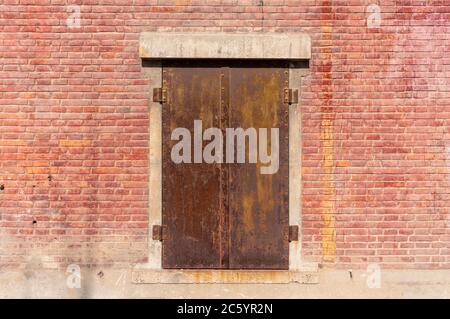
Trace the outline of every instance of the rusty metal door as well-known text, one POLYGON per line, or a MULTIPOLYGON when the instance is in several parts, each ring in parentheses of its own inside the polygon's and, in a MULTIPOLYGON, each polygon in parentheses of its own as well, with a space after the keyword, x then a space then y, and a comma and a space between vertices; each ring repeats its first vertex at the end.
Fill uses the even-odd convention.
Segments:
MULTIPOLYGON (((288 105, 285 99, 285 91, 288 87, 288 70, 285 62, 191 61, 168 61, 163 64, 162 112, 163 134, 162 165, 163 235, 162 258, 163 268, 232 269, 288 269, 288 105), (257 163, 226 163, 226 128, 255 128, 258 133, 260 128, 279 128, 279 168, 274 174, 261 174, 261 163, 258 157, 257 163), (223 162, 208 163, 194 154, 195 145, 205 147, 210 140, 199 140, 194 127, 195 120, 202 120, 202 133, 208 128, 219 128, 223 136, 223 162), (191 161, 176 164, 171 157, 172 148, 178 141, 172 139, 172 134, 176 128, 186 128, 191 134, 191 161)), ((271 136, 269 132, 268 147, 270 151, 271 136)), ((248 160, 249 147, 247 142, 246 156, 248 160)))

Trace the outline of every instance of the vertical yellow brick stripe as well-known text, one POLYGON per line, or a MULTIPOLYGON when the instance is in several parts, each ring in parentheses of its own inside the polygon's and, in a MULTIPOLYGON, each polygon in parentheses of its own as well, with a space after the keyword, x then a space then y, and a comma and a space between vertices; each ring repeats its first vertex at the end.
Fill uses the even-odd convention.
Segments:
POLYGON ((322 252, 324 261, 333 262, 335 261, 335 252, 336 248, 335 237, 335 225, 334 202, 334 194, 335 196, 333 169, 334 165, 333 152, 333 123, 331 119, 331 114, 327 113, 323 113, 321 121, 321 137, 322 159, 322 167, 323 171, 322 180, 322 185, 321 206, 323 226, 321 230, 322 244, 322 252))
POLYGON ((334 202, 335 194, 333 169, 334 169, 333 146, 333 89, 331 84, 332 80, 333 48, 333 20, 332 16, 333 12, 332 2, 323 0, 322 14, 328 18, 323 19, 321 27, 320 51, 321 71, 322 82, 321 85, 322 98, 321 117, 321 126, 320 130, 322 158, 321 165, 322 170, 321 201, 320 205, 323 225, 321 229, 322 247, 322 253, 323 261, 328 262, 334 262, 336 250, 335 235, 335 209, 334 202))

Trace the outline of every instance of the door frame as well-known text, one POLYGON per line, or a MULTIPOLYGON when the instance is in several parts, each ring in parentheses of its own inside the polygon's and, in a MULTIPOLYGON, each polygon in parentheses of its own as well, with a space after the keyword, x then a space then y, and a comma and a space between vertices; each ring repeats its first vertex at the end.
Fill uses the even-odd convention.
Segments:
MULTIPOLYGON (((311 268, 311 264, 304 261, 302 257, 301 232, 301 218, 302 170, 301 102, 300 93, 302 78, 309 74, 309 61, 311 57, 309 36, 303 33, 287 34, 244 34, 160 33, 141 33, 140 44, 140 55, 143 60, 143 69, 144 77, 149 80, 149 97, 154 88, 160 88, 162 84, 162 60, 166 58, 189 59, 209 58, 216 59, 232 58, 245 59, 285 59, 289 61, 289 77, 290 89, 299 91, 299 100, 297 104, 289 104, 289 225, 299 227, 298 241, 290 241, 289 246, 289 271, 303 271, 311 268)), ((161 241, 153 239, 153 227, 162 224, 162 121, 161 104, 149 98, 149 232, 148 262, 137 268, 151 269, 166 272, 171 271, 162 268, 162 245, 161 241)), ((137 282, 142 282, 142 273, 133 279, 137 282)), ((197 270, 200 272, 209 270, 197 270)))

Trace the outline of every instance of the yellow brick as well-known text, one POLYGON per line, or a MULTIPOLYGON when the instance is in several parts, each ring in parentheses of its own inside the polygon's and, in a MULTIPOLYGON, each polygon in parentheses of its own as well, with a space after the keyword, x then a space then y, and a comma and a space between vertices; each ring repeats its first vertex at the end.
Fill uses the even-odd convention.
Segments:
POLYGON ((27 145, 27 141, 23 140, 0 140, 0 146, 23 146, 27 145))
POLYGON ((346 167, 350 166, 350 162, 345 160, 340 160, 342 161, 336 161, 336 167, 346 167))
POLYGON ((32 164, 33 166, 38 167, 44 167, 49 166, 49 162, 47 161, 34 161, 32 164))
POLYGON ((34 167, 28 167, 26 168, 27 174, 47 174, 48 172, 48 168, 34 167))
POLYGON ((86 147, 91 145, 91 141, 89 140, 61 140, 60 143, 60 147, 86 147))
POLYGON ((55 173, 57 172, 57 168, 53 167, 28 167, 26 168, 27 174, 50 174, 55 173))

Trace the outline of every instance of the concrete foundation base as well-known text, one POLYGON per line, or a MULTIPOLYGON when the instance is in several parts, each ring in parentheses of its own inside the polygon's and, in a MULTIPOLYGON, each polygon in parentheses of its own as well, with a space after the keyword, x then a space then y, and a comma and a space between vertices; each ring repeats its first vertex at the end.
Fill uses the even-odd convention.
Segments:
POLYGON ((236 298, 240 299, 249 298, 450 298, 450 270, 382 270, 380 286, 376 287, 368 286, 368 275, 366 271, 329 270, 321 269, 318 274, 320 280, 318 284, 301 284, 296 282, 282 283, 200 283, 194 284, 190 283, 168 284, 164 283, 146 284, 135 284, 136 269, 131 267, 127 269, 119 269, 101 268, 91 269, 81 268, 79 287, 73 287, 71 280, 72 274, 63 270, 37 269, 29 269, 10 271, 0 270, 0 298, 179 298, 183 299, 196 298, 236 298))

